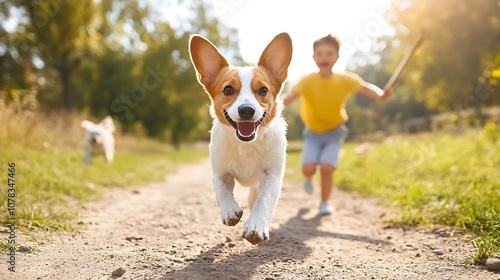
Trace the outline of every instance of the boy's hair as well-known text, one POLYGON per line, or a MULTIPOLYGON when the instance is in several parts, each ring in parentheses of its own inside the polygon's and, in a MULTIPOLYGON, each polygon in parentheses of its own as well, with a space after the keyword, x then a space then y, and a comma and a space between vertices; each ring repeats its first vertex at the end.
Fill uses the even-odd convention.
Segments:
POLYGON ((329 34, 326 36, 316 40, 313 45, 313 51, 315 51, 318 45, 323 44, 329 44, 333 46, 339 51, 341 43, 341 42, 337 37, 332 35, 333 34, 329 34))

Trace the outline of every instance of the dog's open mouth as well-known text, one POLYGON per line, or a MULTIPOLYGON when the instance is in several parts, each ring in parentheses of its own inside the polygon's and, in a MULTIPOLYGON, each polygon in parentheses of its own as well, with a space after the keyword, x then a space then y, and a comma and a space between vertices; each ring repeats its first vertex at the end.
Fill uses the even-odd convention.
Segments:
POLYGON ((232 120, 228 113, 224 109, 224 115, 233 128, 236 130, 236 136, 241 140, 247 142, 252 140, 255 139, 257 129, 264 119, 266 115, 265 111, 263 115, 257 122, 247 121, 236 122, 232 120))

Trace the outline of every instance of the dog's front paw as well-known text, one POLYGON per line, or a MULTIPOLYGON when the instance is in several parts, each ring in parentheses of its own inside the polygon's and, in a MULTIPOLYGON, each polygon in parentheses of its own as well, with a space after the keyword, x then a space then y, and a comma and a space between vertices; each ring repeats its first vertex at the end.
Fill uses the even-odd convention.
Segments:
POLYGON ((229 226, 234 226, 240 222, 243 212, 236 202, 234 202, 229 205, 222 205, 221 208, 221 216, 223 224, 229 226))
POLYGON ((269 239, 269 233, 267 225, 256 223, 249 219, 246 224, 244 228, 242 236, 248 241, 254 245, 256 245, 263 242, 269 239))

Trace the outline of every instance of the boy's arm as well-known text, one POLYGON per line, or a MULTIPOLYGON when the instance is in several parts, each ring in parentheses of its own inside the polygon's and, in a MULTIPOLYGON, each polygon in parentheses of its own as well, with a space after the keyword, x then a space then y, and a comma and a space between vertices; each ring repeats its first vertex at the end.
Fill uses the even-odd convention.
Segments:
POLYGON ((364 82, 359 92, 360 93, 368 97, 373 99, 384 100, 388 99, 392 94, 392 88, 384 89, 382 89, 375 85, 370 83, 364 82))
POLYGON ((292 92, 287 93, 284 95, 283 96, 283 103, 285 107, 293 101, 299 98, 299 94, 296 92, 292 91, 292 92))

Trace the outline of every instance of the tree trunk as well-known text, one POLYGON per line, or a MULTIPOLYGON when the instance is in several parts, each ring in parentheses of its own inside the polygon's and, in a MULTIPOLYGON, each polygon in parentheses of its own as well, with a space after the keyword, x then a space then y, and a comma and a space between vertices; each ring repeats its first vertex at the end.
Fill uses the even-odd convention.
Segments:
POLYGON ((61 84, 62 88, 62 92, 64 104, 65 109, 69 112, 71 112, 73 108, 73 93, 71 89, 70 83, 71 71, 67 70, 63 68, 59 70, 61 84))
POLYGON ((474 97, 474 112, 476 116, 480 121, 481 128, 482 127, 484 127, 486 122, 486 118, 481 109, 481 102, 487 100, 491 95, 491 89, 487 87, 489 86, 486 84, 479 84, 476 88, 473 95, 474 97), (482 93, 486 91, 488 91, 486 93, 482 93))
POLYGON ((67 53, 62 53, 59 62, 54 66, 58 71, 61 84, 62 95, 64 108, 69 112, 73 111, 74 101, 74 94, 72 90, 70 82, 73 71, 78 67, 80 59, 71 60, 67 53))
POLYGON ((484 127, 486 122, 485 117, 482 113, 481 108, 480 102, 478 99, 478 101, 473 104, 475 104, 474 109, 474 111, 477 117, 479 118, 481 127, 484 127))

